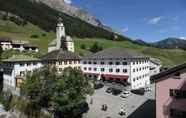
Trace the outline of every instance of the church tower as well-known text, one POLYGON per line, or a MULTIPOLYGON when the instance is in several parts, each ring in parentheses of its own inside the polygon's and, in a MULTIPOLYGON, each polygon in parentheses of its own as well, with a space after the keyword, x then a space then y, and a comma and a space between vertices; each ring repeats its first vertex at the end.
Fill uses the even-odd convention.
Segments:
POLYGON ((61 18, 59 18, 56 30, 56 36, 57 44, 56 48, 59 49, 61 48, 62 43, 61 42, 62 38, 66 37, 64 24, 63 23, 61 18))

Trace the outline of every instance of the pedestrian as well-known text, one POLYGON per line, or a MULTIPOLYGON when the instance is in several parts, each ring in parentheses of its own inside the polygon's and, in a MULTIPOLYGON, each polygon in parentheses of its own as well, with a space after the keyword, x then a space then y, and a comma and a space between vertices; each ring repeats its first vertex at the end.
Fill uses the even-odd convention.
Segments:
POLYGON ((93 104, 93 99, 91 97, 90 104, 93 104))

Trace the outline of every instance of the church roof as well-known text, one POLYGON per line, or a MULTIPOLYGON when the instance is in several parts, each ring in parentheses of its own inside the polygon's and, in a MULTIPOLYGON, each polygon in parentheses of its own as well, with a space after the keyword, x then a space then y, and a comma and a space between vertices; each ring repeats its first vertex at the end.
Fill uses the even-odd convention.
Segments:
POLYGON ((56 50, 51 52, 47 54, 42 57, 42 60, 46 61, 51 60, 80 60, 80 56, 74 53, 69 51, 65 51, 61 49, 60 50, 56 50))

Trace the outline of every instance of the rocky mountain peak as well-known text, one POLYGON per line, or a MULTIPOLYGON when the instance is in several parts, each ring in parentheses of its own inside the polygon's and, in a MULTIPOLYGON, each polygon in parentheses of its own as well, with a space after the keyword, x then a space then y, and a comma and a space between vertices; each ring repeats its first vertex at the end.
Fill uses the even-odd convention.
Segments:
POLYGON ((101 22, 92 15, 91 15, 86 11, 79 8, 71 4, 67 4, 64 0, 31 0, 33 1, 40 2, 45 4, 52 8, 67 14, 71 16, 73 16, 79 18, 84 21, 86 21, 86 22, 91 24, 95 26, 99 26, 101 27, 103 26, 101 22))

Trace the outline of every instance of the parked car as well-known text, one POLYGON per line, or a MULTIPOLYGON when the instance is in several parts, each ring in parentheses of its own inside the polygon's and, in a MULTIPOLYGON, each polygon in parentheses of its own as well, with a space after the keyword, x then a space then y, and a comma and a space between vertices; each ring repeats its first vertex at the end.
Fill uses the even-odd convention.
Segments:
POLYGON ((145 93, 145 89, 143 88, 138 88, 140 89, 135 89, 131 90, 132 93, 140 95, 144 95, 145 93))
POLYGON ((104 87, 105 86, 101 83, 95 83, 94 86, 95 89, 99 89, 104 87))
POLYGON ((151 88, 149 87, 145 87, 145 92, 147 92, 151 91, 151 88))
POLYGON ((122 91, 122 90, 115 88, 113 88, 112 91, 112 95, 116 95, 115 96, 119 95, 122 91))
POLYGON ((106 89, 107 94, 108 93, 112 93, 113 88, 110 87, 106 89))
POLYGON ((131 92, 130 94, 130 91, 123 91, 121 95, 120 96, 120 97, 124 98, 128 98, 126 97, 130 96, 131 92))

